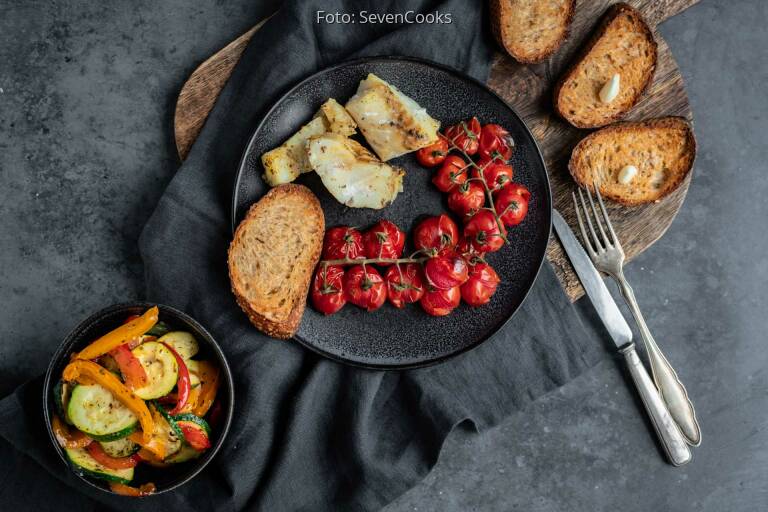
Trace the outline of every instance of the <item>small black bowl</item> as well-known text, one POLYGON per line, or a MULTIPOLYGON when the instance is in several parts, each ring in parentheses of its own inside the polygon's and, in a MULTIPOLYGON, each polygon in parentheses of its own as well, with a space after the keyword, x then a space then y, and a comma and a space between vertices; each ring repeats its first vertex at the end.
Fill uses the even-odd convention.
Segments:
MULTIPOLYGON (((156 486, 156 494, 172 490, 190 481, 211 461, 221 447, 228 432, 233 415, 234 399, 234 387, 230 368, 221 349, 211 335, 196 321, 181 311, 168 306, 159 305, 159 319, 170 326, 172 330, 184 330, 190 332, 198 341, 202 358, 212 359, 219 365, 221 381, 217 396, 222 408, 221 420, 212 433, 212 447, 200 458, 184 463, 163 468, 156 468, 141 463, 137 468, 135 481, 131 485, 153 482, 156 486)), ((106 482, 81 474, 70 462, 56 440, 51 427, 51 418, 55 411, 55 407, 52 390, 70 359, 71 354, 80 350, 91 342, 122 324, 130 316, 142 313, 156 304, 141 302, 132 302, 110 306, 92 315, 75 327, 71 333, 66 337, 52 358, 46 374, 43 389, 43 411, 49 436, 56 451, 73 472, 90 485, 99 489, 113 494, 106 482)))

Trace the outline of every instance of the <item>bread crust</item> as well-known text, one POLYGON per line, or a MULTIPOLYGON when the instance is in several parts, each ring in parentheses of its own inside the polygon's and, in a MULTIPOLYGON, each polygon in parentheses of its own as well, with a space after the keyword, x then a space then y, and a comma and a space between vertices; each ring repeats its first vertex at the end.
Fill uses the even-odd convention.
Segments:
POLYGON ((555 86, 553 98, 555 112, 562 118, 574 126, 582 129, 603 127, 623 118, 638 102, 651 83, 653 78, 658 61, 658 48, 652 31, 639 11, 625 3, 616 3, 607 9, 598 26, 588 41, 578 53, 571 64, 555 86), (653 50, 653 60, 651 65, 646 71, 642 85, 638 90, 630 105, 623 110, 615 113, 599 122, 591 123, 583 123, 569 117, 561 100, 561 95, 563 87, 574 75, 578 66, 586 59, 588 55, 606 33, 612 21, 623 14, 630 14, 637 17, 640 23, 644 36, 653 50))
POLYGON ((233 260, 233 249, 240 243, 248 223, 254 221, 261 209, 269 207, 272 203, 280 201, 286 197, 296 195, 301 197, 308 210, 308 215, 300 220, 306 222, 313 219, 319 223, 319 232, 324 234, 325 226, 324 216, 319 202, 315 195, 306 187, 296 184, 285 184, 271 189, 264 197, 250 207, 245 217, 236 230, 228 251, 228 270, 232 291, 238 304, 255 327, 269 336, 280 339, 291 339, 297 331, 306 306, 306 300, 314 268, 319 260, 322 249, 322 235, 318 237, 310 249, 310 266, 307 270, 301 283, 297 284, 296 295, 297 299, 285 320, 275 321, 268 318, 259 310, 258 305, 252 304, 238 288, 236 283, 240 282, 237 268, 233 260))
POLYGON ((596 139, 637 133, 641 129, 659 129, 670 128, 683 130, 685 143, 688 149, 683 156, 678 169, 666 182, 665 186, 658 195, 642 200, 636 200, 616 192, 604 183, 600 182, 600 192, 603 197, 617 202, 626 206, 635 206, 658 201, 670 194, 677 189, 691 172, 695 160, 697 145, 692 126, 684 117, 670 116, 638 122, 622 122, 601 129, 592 133, 580 141, 572 152, 568 166, 571 176, 581 187, 593 189, 594 169, 590 168, 585 165, 584 153, 596 139))
POLYGON ((508 0, 490 0, 490 17, 491 29, 495 39, 502 48, 512 57, 520 63, 529 64, 533 64, 541 62, 551 56, 562 45, 569 35, 570 27, 573 17, 575 0, 568 0, 568 11, 564 23, 564 28, 559 38, 549 45, 542 49, 538 53, 528 54, 522 53, 504 37, 503 22, 510 14, 508 11, 508 0))

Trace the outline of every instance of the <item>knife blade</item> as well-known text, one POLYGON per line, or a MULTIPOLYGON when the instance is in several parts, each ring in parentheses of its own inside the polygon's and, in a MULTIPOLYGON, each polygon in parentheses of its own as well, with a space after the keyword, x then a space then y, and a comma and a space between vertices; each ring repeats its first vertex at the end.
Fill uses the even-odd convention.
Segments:
POLYGON ((620 348, 632 342, 632 332, 607 288, 602 278, 589 257, 562 216, 557 210, 553 210, 553 224, 556 232, 568 257, 586 292, 616 346, 620 348))

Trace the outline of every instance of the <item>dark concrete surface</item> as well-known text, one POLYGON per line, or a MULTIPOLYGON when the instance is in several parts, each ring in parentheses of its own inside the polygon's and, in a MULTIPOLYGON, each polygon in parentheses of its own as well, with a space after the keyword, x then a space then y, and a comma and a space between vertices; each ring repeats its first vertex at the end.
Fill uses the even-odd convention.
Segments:
MULTIPOLYGON (((675 469, 665 464, 618 363, 610 360, 482 435, 459 431, 450 437, 435 469, 424 481, 385 510, 462 511, 470 510, 573 511, 756 511, 768 509, 768 299, 764 290, 768 277, 766 222, 768 215, 768 98, 768 3, 759 0, 723 1, 706 0, 660 27, 684 74, 694 112, 700 151, 687 202, 666 236, 631 265, 627 272, 654 334, 683 379, 697 408, 705 439, 688 467, 675 469)), ((90 312, 110 303, 137 298, 142 294, 142 269, 136 246, 137 236, 178 164, 172 134, 173 105, 181 83, 200 61, 257 21, 258 6, 245 0, 140 2, 24 1, 0 0, 0 345, 0 397, 45 368, 49 356, 68 329, 90 312)))

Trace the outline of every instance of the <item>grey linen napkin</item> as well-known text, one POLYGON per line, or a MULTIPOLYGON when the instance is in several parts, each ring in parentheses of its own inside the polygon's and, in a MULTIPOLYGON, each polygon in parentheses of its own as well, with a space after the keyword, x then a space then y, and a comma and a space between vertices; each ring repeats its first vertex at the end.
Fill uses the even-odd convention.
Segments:
MULTIPOLYGON (((205 325, 220 343, 232 367, 236 386, 234 423, 219 455, 201 475, 175 492, 136 501, 130 507, 139 510, 178 510, 189 507, 198 510, 374 510, 393 500, 424 477, 436 461, 445 438, 455 426, 465 421, 478 429, 488 428, 544 393, 562 385, 599 360, 604 353, 602 334, 568 302, 550 266, 546 264, 524 305, 504 330, 482 345, 437 367, 401 372, 379 372, 351 368, 323 359, 293 343, 268 339, 253 328, 233 300, 227 275, 226 252, 230 239, 229 212, 234 173, 249 136, 266 109, 293 84, 319 69, 354 57, 384 55, 416 56, 440 62, 486 81, 494 51, 482 2, 459 0, 364 1, 314 0, 288 2, 256 33, 217 102, 189 156, 168 187, 141 237, 140 248, 145 264, 148 300, 180 307, 205 325), (450 13, 452 24, 336 24, 315 22, 319 10, 330 12, 450 13)), ((73 487, 103 505, 122 509, 126 501, 87 488, 70 475, 50 446, 42 421, 39 379, 25 385, 0 403, 0 434, 25 456, 0 443, 1 451, 24 471, 0 471, 0 502, 51 507, 40 491, 29 495, 25 477, 44 474, 27 456, 73 487)), ((83 495, 69 495, 65 498, 85 510, 96 504, 83 495)), ((55 493, 62 484, 45 477, 37 484, 55 493)))

